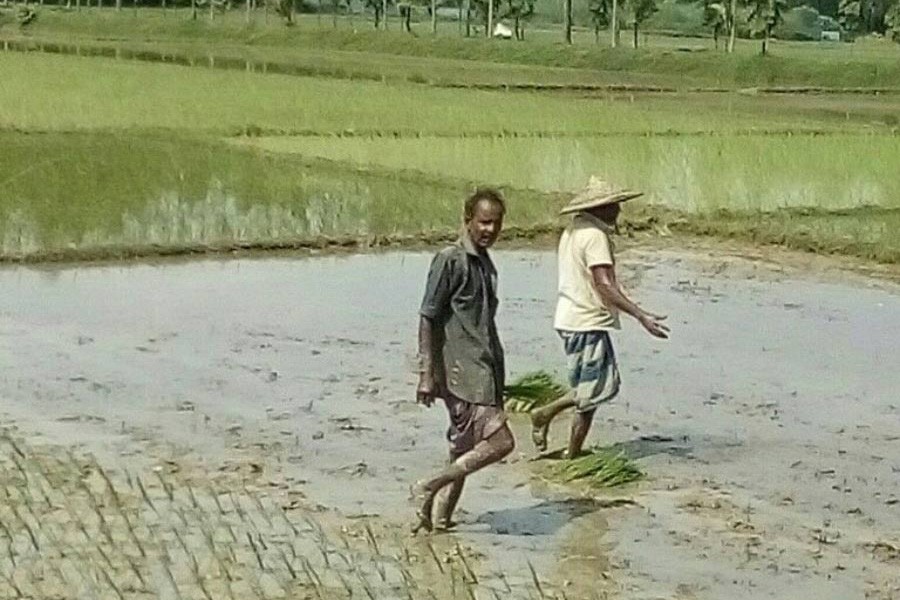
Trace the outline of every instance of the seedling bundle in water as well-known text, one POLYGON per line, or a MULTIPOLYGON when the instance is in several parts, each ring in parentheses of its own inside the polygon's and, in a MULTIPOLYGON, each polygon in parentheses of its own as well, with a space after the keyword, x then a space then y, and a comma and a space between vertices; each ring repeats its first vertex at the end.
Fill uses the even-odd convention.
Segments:
POLYGON ((644 474, 622 451, 613 447, 595 447, 579 457, 569 460, 563 460, 549 467, 546 472, 547 478, 553 480, 566 483, 575 481, 582 482, 594 488, 611 488, 641 479, 644 474))
POLYGON ((556 400, 565 393, 565 387, 546 371, 541 370, 525 374, 504 388, 506 400, 504 409, 509 412, 526 413, 556 400))

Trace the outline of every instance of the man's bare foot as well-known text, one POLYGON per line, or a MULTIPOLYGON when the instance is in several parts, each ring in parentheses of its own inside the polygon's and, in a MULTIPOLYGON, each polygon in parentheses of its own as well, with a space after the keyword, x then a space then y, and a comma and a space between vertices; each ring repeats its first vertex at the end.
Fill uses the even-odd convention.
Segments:
POLYGON ((411 498, 418 503, 421 502, 419 509, 415 513, 416 519, 411 527, 411 531, 412 535, 416 535, 419 530, 423 529, 427 532, 433 531, 434 527, 432 520, 432 510, 435 497, 435 493, 428 491, 420 481, 410 487, 411 498))
POLYGON ((440 518, 433 523, 433 527, 434 531, 441 532, 445 532, 453 530, 457 527, 458 523, 452 520, 448 519, 440 518))
POLYGON ((547 451, 548 441, 547 441, 549 426, 549 422, 544 422, 532 412, 531 417, 532 425, 531 438, 537 452, 541 453, 547 451))

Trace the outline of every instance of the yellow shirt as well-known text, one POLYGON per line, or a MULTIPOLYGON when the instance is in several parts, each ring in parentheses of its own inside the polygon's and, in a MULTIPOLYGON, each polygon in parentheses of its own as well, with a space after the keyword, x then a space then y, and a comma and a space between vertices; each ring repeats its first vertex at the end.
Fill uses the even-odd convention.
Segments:
POLYGON ((555 329, 565 331, 582 331, 613 330, 621 328, 618 311, 605 305, 593 285, 591 267, 615 264, 613 243, 610 238, 611 227, 590 214, 581 212, 575 215, 570 225, 565 229, 560 240, 558 252, 558 298, 554 322, 555 329))

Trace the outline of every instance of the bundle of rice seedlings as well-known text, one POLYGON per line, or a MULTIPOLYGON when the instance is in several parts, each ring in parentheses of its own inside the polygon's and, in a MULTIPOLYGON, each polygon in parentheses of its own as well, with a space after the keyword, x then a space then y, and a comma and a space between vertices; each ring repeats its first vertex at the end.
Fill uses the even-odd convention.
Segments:
POLYGON ((541 370, 525 374, 504 388, 505 401, 505 410, 510 412, 527 413, 539 407, 549 403, 557 399, 565 393, 565 387, 546 371, 541 370))
POLYGON ((620 450, 613 448, 594 448, 584 454, 574 459, 562 461, 547 469, 549 478, 563 482, 579 481, 596 488, 610 488, 635 481, 643 477, 643 472, 620 450))

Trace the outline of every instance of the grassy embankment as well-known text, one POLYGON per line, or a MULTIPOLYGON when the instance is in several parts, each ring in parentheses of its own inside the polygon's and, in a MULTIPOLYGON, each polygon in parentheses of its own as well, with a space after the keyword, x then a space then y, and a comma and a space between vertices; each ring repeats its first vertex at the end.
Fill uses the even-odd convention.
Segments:
MULTIPOLYGON (((328 236, 449 235, 458 197, 474 182, 505 183, 515 201, 511 224, 523 228, 552 227, 559 194, 587 172, 615 171, 615 177, 642 185, 669 207, 638 205, 638 222, 676 231, 757 239, 810 249, 855 254, 885 261, 898 261, 896 181, 889 176, 899 150, 890 132, 898 113, 894 99, 871 98, 852 104, 846 97, 758 97, 728 94, 606 95, 602 98, 437 89, 391 81, 381 83, 293 77, 37 55, 2 54, 0 60, 5 77, 0 90, 0 123, 6 131, 3 147, 18 149, 0 168, 0 210, 4 210, 3 256, 60 256, 167 251, 192 248, 290 244, 328 236), (248 140, 267 149, 225 146, 220 139, 240 133, 292 134, 287 138, 248 140), (746 200, 765 189, 766 201, 743 203, 737 212, 725 190, 739 190, 746 200), (463 136, 478 136, 461 160, 453 154, 463 136), (829 138, 763 134, 781 131, 830 133, 829 138), (295 137, 353 133, 353 139, 299 140, 295 137), (545 136, 525 148, 509 139, 511 135, 545 136), (436 135, 448 138, 439 144, 402 139, 436 135), (584 136, 607 136, 607 143, 578 142, 584 136), (669 182, 658 174, 679 172, 679 163, 689 167, 669 182), (695 205, 667 202, 673 192, 695 205), (537 177, 559 167, 565 176, 537 177), (824 212, 838 205, 846 214, 824 212), (843 200, 833 202, 833 188, 843 200)), ((466 45, 473 40, 424 40, 374 32, 368 38, 383 44, 466 45)), ((238 25, 189 23, 176 26, 215 37, 238 25)), ((310 22, 292 31, 266 30, 261 35, 305 37, 310 22)), ((126 16, 110 14, 97 27, 120 27, 126 16)), ((336 60, 354 64, 364 53, 341 52, 336 60)), ((465 61, 432 58, 449 72, 465 61)), ((81 14, 66 27, 89 27, 81 14)), ((507 65, 490 63, 499 78, 507 65)), ((271 39, 265 52, 280 50, 271 39)))

